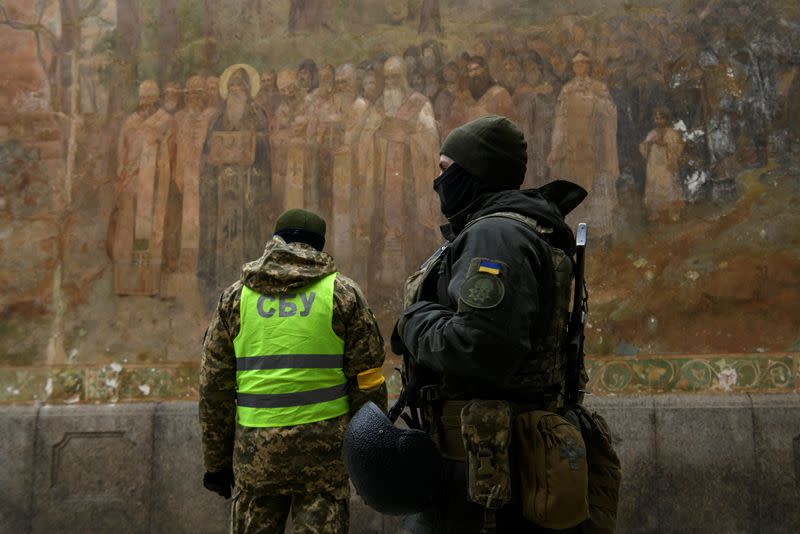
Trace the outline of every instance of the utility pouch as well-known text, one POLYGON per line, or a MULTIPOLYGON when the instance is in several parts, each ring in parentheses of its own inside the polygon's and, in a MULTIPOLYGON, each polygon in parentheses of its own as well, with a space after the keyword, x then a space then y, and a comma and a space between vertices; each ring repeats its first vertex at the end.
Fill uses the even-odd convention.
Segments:
POLYGON ((564 529, 576 526, 588 517, 588 472, 586 447, 580 430, 560 415, 547 411, 537 410, 518 414, 515 419, 515 445, 520 474, 520 495, 523 513, 526 518, 540 526, 552 529, 564 529))
POLYGON ((468 402, 461 411, 461 431, 467 459, 468 483, 468 492, 470 500, 483 506, 489 511, 497 510, 511 501, 511 475, 509 450, 510 446, 512 426, 512 412, 508 401, 475 399, 468 402))
POLYGON ((570 406, 570 410, 575 414, 580 422, 581 430, 585 440, 587 451, 589 490, 588 494, 589 518, 586 524, 586 531, 599 534, 612 534, 615 530, 621 473, 620 462, 612 443, 610 430, 604 418, 598 413, 588 411, 584 406, 570 406))

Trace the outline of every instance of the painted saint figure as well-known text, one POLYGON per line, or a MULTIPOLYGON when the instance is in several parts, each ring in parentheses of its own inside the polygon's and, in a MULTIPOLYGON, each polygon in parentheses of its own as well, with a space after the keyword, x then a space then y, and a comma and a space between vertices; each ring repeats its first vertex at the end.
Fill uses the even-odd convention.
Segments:
POLYGON ((483 57, 473 56, 467 62, 467 90, 459 93, 453 105, 450 129, 454 128, 462 124, 486 115, 497 115, 506 117, 513 121, 517 120, 514 109, 511 96, 508 91, 493 79, 486 61, 483 57))
POLYGON ((257 97, 257 101, 265 113, 270 124, 273 122, 275 114, 282 101, 282 98, 277 88, 276 82, 277 76, 275 70, 269 69, 261 73, 261 86, 260 91, 257 97))
POLYGON ((305 105, 306 92, 299 82, 298 72, 292 69, 279 71, 277 78, 277 87, 283 99, 271 124, 272 168, 272 185, 273 203, 278 213, 292 208, 306 206, 311 172, 311 159, 308 152, 308 134, 309 128, 305 105))
POLYGON ((170 179, 170 156, 172 152, 172 116, 159 106, 160 91, 155 81, 146 80, 139 86, 139 107, 123 124, 118 143, 114 209, 109 227, 108 249, 113 263, 113 282, 114 292, 119 295, 155 296, 159 294, 161 283, 165 216, 170 179))
POLYGON ((176 130, 176 152, 173 179, 180 200, 176 207, 179 219, 178 232, 178 264, 174 272, 169 277, 169 290, 176 295, 185 290, 196 290, 196 274, 198 267, 200 240, 200 188, 203 150, 210 121, 216 112, 213 108, 206 107, 207 100, 204 80, 198 76, 191 76, 186 84, 186 107, 175 114, 176 130))
POLYGON ((640 152, 647 162, 644 201, 650 220, 657 220, 665 211, 669 217, 674 219, 678 217, 680 209, 683 204, 683 192, 678 173, 679 167, 679 160, 682 154, 684 145, 681 133, 670 126, 670 111, 663 107, 654 109, 655 130, 650 131, 639 147, 640 152))
POLYGON ((354 179, 357 175, 354 149, 357 145, 367 107, 366 101, 358 96, 356 70, 351 64, 344 64, 335 71, 335 91, 331 106, 326 107, 326 113, 323 119, 328 125, 326 142, 330 142, 332 174, 331 203, 332 216, 330 220, 329 231, 332 252, 336 255, 337 263, 342 269, 352 273, 356 280, 360 282, 366 280, 365 261, 355 261, 355 247, 364 244, 354 239, 366 222, 358 219, 359 204, 358 200, 359 190, 364 187, 354 179))
POLYGON ((220 94, 220 81, 218 77, 214 76, 206 77, 205 83, 206 91, 206 106, 217 111, 221 108, 223 103, 220 94))
POLYGON ((374 137, 362 135, 361 150, 372 150, 370 155, 362 155, 362 165, 366 172, 365 183, 374 183, 375 200, 370 204, 375 206, 372 242, 375 262, 371 266, 373 281, 386 290, 397 288, 407 272, 418 265, 431 247, 439 222, 437 198, 431 191, 430 169, 435 168, 439 136, 431 103, 425 96, 411 89, 406 74, 406 65, 401 57, 390 57, 384 65, 384 91, 367 116, 366 132, 377 126, 374 137))
POLYGON ((312 194, 307 200, 310 207, 320 212, 324 219, 331 221, 332 217, 333 149, 341 142, 343 135, 343 122, 332 117, 334 113, 334 89, 335 71, 333 65, 325 64, 318 69, 319 86, 308 95, 305 100, 305 109, 310 122, 308 145, 312 159, 311 186, 307 192, 312 194))
POLYGON ((437 123, 442 138, 446 137, 452 128, 451 114, 455 100, 460 90, 459 84, 460 72, 458 65, 454 62, 450 61, 442 68, 442 86, 432 102, 437 123))
POLYGON ((545 184, 548 180, 548 172, 546 160, 551 140, 553 123, 553 110, 555 102, 552 85, 543 80, 541 68, 537 61, 528 57, 523 63, 522 79, 517 85, 512 98, 519 122, 527 142, 528 161, 525 179, 522 188, 538 187, 545 184))
POLYGON ((200 269, 212 286, 218 288, 231 279, 235 279, 247 258, 257 256, 267 239, 266 229, 270 227, 270 158, 266 116, 254 99, 258 92, 260 80, 257 71, 248 65, 238 64, 227 68, 220 79, 220 94, 225 102, 222 110, 212 121, 205 144, 206 166, 203 179, 209 181, 216 189, 216 202, 209 198, 201 209, 216 213, 208 218, 214 222, 206 237, 213 240, 214 258, 200 258, 201 263, 213 260, 214 266, 205 265, 200 269))
POLYGON ((570 180, 584 187, 589 193, 587 199, 571 213, 570 223, 587 222, 595 237, 602 239, 608 244, 613 228, 612 216, 617 205, 616 181, 619 175, 617 148, 617 110, 605 84, 590 77, 590 59, 587 53, 577 52, 572 61, 575 78, 562 87, 557 103, 551 148, 548 160, 551 178, 570 180))

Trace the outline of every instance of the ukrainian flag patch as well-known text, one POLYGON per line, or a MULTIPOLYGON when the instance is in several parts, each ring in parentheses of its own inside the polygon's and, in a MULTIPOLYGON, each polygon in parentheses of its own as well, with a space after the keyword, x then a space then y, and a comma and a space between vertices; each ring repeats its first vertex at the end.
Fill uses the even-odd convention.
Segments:
POLYGON ((496 276, 500 274, 501 264, 493 262, 486 260, 481 260, 478 267, 478 272, 491 274, 496 276))

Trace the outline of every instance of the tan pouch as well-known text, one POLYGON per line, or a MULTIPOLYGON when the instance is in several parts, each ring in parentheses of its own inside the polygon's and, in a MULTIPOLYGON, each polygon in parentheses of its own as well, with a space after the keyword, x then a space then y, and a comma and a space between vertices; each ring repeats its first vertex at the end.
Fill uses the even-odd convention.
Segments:
POLYGON ((585 531, 597 534, 611 534, 615 531, 621 472, 620 462, 613 445, 609 428, 604 418, 596 412, 591 412, 582 406, 578 406, 571 409, 578 413, 586 443, 588 458, 589 492, 588 496, 589 512, 589 519, 585 526, 585 531))
POLYGON ((523 513, 527 519, 545 528, 564 529, 576 526, 588 517, 588 471, 585 445, 580 430, 558 414, 551 412, 538 410, 519 414, 515 420, 515 445, 520 474, 520 495, 523 513))
POLYGON ((490 510, 495 510, 500 508, 511 500, 511 474, 509 449, 511 440, 512 414, 509 402, 500 400, 481 400, 475 399, 468 402, 461 411, 461 426, 464 448, 467 456, 468 492, 470 500, 481 505, 490 510))

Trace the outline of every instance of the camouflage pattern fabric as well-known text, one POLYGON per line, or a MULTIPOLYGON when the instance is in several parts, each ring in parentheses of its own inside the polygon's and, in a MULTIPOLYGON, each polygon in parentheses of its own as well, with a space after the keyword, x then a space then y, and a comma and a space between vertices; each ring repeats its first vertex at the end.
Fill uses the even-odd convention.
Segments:
POLYGON ((231 507, 230 534, 266 534, 283 533, 291 509, 293 529, 294 534, 346 534, 349 524, 349 499, 339 498, 331 494, 302 494, 281 496, 254 494, 239 492, 234 497, 231 507))
MULTIPOLYGON (((343 499, 350 493, 341 452, 342 437, 350 416, 303 425, 273 428, 246 428, 236 424, 236 371, 233 341, 240 329, 239 302, 243 284, 262 294, 282 294, 291 292, 335 271, 335 263, 330 255, 303 244, 295 243, 288 245, 279 237, 273 237, 259 260, 244 264, 241 279, 224 291, 205 336, 200 377, 200 396, 199 409, 205 468, 211 472, 233 467, 237 488, 243 491, 277 495, 331 493, 343 499)), ((345 342, 344 373, 347 378, 351 415, 370 399, 386 411, 387 397, 385 384, 360 392, 357 382, 358 373, 383 366, 384 344, 375 319, 356 283, 340 274, 335 281, 332 329, 345 342)))
POLYGON ((512 419, 511 408, 508 402, 500 400, 482 400, 476 399, 468 402, 461 411, 461 427, 464 447, 467 457, 468 489, 470 500, 491 509, 497 509, 511 501, 511 469, 509 451, 511 441, 512 419))

